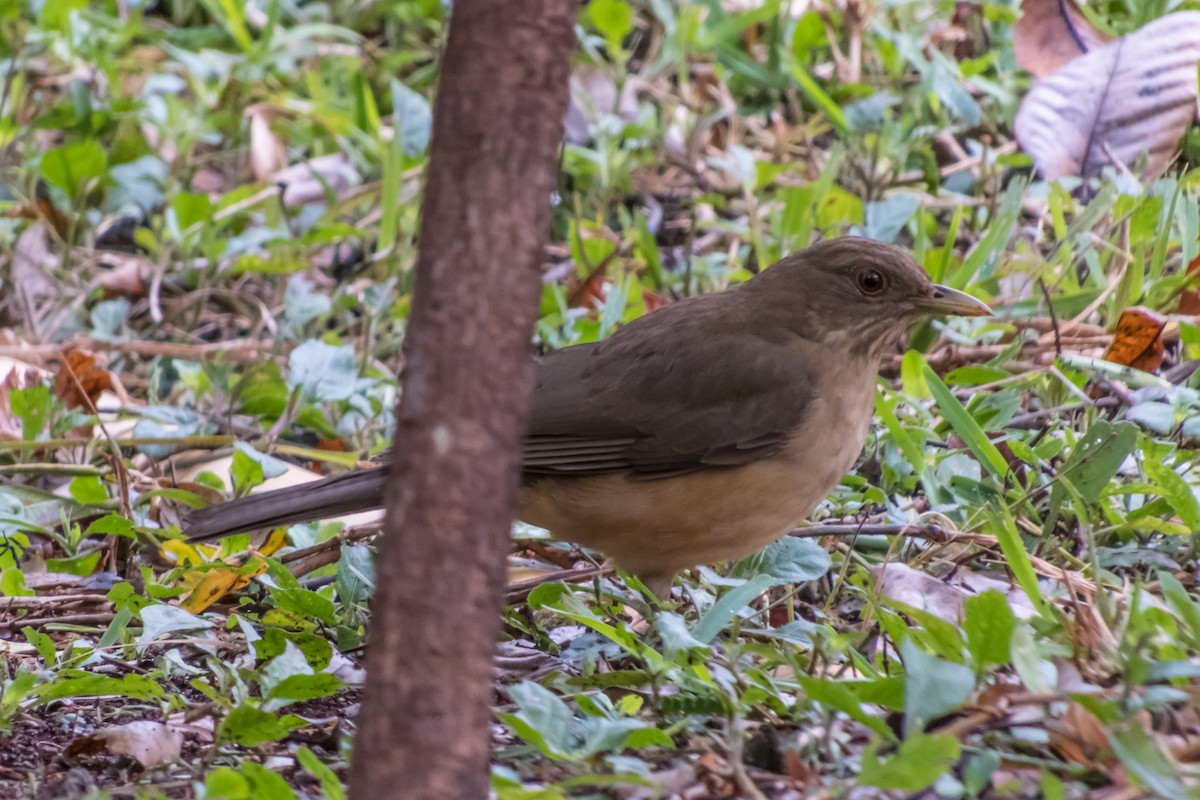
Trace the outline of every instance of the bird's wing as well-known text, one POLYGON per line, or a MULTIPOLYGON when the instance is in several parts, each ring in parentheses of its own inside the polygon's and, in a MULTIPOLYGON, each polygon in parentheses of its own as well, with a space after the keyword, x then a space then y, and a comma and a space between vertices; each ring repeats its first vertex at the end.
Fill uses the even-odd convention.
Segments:
POLYGON ((731 332, 706 319, 708 308, 691 308, 692 315, 668 314, 666 308, 623 330, 604 342, 570 348, 550 355, 540 364, 530 424, 522 458, 526 478, 623 473, 642 479, 664 478, 706 468, 745 464, 777 453, 801 422, 818 389, 793 335, 764 330, 731 332))

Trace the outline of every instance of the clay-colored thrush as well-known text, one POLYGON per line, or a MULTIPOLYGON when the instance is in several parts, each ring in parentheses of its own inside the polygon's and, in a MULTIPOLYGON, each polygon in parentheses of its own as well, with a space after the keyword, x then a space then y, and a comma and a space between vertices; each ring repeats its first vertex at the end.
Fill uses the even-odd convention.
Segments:
MULTIPOLYGON (((540 359, 523 457, 523 479, 517 516, 563 539, 601 550, 661 595, 681 568, 747 556, 789 531, 812 511, 856 461, 872 419, 876 377, 882 353, 922 314, 988 315, 988 306, 963 292, 932 284, 924 270, 899 248, 864 239, 842 237, 793 254, 731 290, 677 302, 626 325, 604 341, 568 347, 540 359)), ((381 507, 386 466, 238 499, 193 513, 184 527, 192 539, 203 539, 381 507)))

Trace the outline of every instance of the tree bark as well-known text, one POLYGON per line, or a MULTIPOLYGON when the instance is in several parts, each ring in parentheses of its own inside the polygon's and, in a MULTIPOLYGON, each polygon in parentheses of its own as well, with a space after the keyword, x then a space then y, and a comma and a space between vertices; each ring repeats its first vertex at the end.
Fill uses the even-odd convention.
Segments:
POLYGON ((408 331, 404 388, 398 411, 393 466, 386 488, 387 527, 382 542, 367 663, 368 677, 354 748, 350 795, 358 800, 480 798, 487 796, 492 658, 498 634, 510 527, 518 485, 519 456, 533 379, 530 341, 541 287, 541 258, 549 223, 557 150, 561 138, 578 4, 559 0, 455 0, 441 68, 417 260, 413 309, 408 331))

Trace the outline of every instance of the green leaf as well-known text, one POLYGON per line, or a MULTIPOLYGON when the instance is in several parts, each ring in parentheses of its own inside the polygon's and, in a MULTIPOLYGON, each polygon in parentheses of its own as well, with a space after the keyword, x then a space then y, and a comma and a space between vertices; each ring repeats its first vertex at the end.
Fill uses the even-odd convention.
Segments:
POLYGON ((61 189, 74 202, 78 199, 88 183, 105 175, 107 167, 107 159, 103 147, 96 141, 87 141, 53 148, 43 155, 40 167, 41 176, 49 183, 61 189))
POLYGON ((290 373, 288 380, 288 388, 299 388, 304 397, 322 401, 332 401, 345 400, 352 396, 357 382, 357 370, 353 348, 349 346, 338 347, 314 340, 308 340, 297 347, 289 356, 290 373))
POLYGON ((1151 795, 1167 798, 1182 798, 1191 796, 1180 778, 1180 767, 1158 745, 1152 736, 1136 723, 1126 723, 1116 727, 1110 727, 1108 731, 1109 744, 1114 752, 1138 783, 1150 791, 1151 795))
POLYGON ((147 676, 131 674, 118 678, 87 673, 79 670, 63 670, 52 682, 40 685, 31 693, 42 703, 63 698, 94 697, 114 695, 140 700, 157 700, 166 696, 163 688, 154 680, 147 676))
POLYGON ((993 665, 1007 665, 1011 657, 1011 637, 1018 623, 1005 596, 998 591, 990 590, 966 600, 964 604, 964 618, 963 627, 967 642, 967 646, 977 670, 993 665))
POLYGON ((36 441, 45 428, 52 406, 52 396, 50 388, 44 384, 22 388, 12 389, 8 394, 11 411, 22 422, 22 440, 27 441, 36 441))
POLYGON ((320 673, 307 675, 301 674, 293 675, 283 679, 272 687, 267 697, 272 703, 273 709, 287 704, 331 696, 345 687, 342 681, 332 674, 320 673))
POLYGON ((405 156, 417 156, 425 152, 430 140, 432 125, 432 114, 429 102, 425 97, 394 79, 391 83, 394 134, 399 140, 394 144, 405 156))
POLYGON ((1175 470, 1159 461, 1147 457, 1142 463, 1147 475, 1157 486, 1162 495, 1187 528, 1194 532, 1200 531, 1200 503, 1187 481, 1175 470))
POLYGON ((321 789, 321 796, 327 800, 345 800, 345 794, 340 781, 336 774, 311 751, 307 747, 301 746, 296 752, 296 758, 301 767, 319 782, 321 789))
POLYGON ((335 585, 338 597, 344 604, 363 604, 373 595, 375 588, 375 577, 374 560, 370 548, 365 545, 342 544, 341 553, 338 563, 336 581, 335 585))
POLYGON ((314 618, 329 624, 334 624, 335 618, 333 603, 327 598, 315 592, 304 589, 279 589, 273 588, 269 593, 279 608, 305 618, 314 618))
POLYGON ((263 765, 252 762, 241 762, 241 773, 250 779, 250 795, 253 800, 295 800, 296 793, 284 778, 277 772, 267 769, 263 765))
POLYGON ((779 585, 793 583, 805 583, 823 577, 829 570, 831 563, 828 553, 811 539, 786 536, 770 544, 758 553, 738 563, 732 572, 737 577, 747 578, 762 575, 774 577, 779 585))
POLYGON ((1049 616, 1050 608, 1042 594, 1035 570, 1009 510, 1003 503, 995 502, 987 506, 988 515, 992 528, 1010 569, 1022 589, 1041 615, 1049 616))
POLYGON ((285 652, 289 644, 300 650, 308 665, 315 671, 323 670, 330 663, 332 656, 332 646, 328 639, 315 634, 301 631, 285 631, 278 628, 266 628, 261 638, 250 643, 256 658, 260 661, 268 661, 285 652))
POLYGON ((232 456, 230 471, 230 475, 234 486, 235 492, 238 496, 245 496, 250 490, 264 482, 265 477, 262 465, 241 450, 235 450, 232 456))
POLYGON ((570 752, 570 731, 572 716, 567 706, 551 691, 532 681, 523 681, 510 689, 510 695, 520 710, 515 714, 501 714, 500 716, 518 736, 541 751, 546 756, 555 759, 564 759, 570 752))
POLYGON ((276 716, 257 707, 249 701, 245 701, 224 718, 218 728, 217 735, 220 740, 235 744, 251 747, 270 741, 275 741, 285 736, 291 731, 304 725, 305 721, 299 717, 292 715, 276 716))
POLYGON ((28 626, 22 627, 22 633, 26 638, 37 650, 45 666, 50 667, 54 666, 57 661, 57 651, 54 643, 51 637, 28 626))
POLYGON ((886 739, 893 740, 897 737, 881 717, 864 706, 863 701, 847 686, 845 682, 827 679, 821 679, 797 674, 796 679, 811 701, 843 713, 852 719, 864 725, 886 739))
POLYGON ((69 491, 73 499, 82 505, 90 505, 102 503, 108 499, 108 495, 104 485, 97 475, 75 476, 69 483, 69 491))
POLYGON ((143 623, 143 631, 138 641, 142 645, 151 643, 163 635, 177 632, 201 630, 212 627, 213 623, 190 613, 179 607, 160 603, 143 607, 138 613, 143 623))
POLYGON ((926 364, 924 370, 926 382, 942 414, 955 432, 963 439, 969 449, 979 461, 993 475, 1002 482, 1008 471, 1008 466, 1003 456, 987 436, 983 429, 941 380, 933 369, 926 364))
POLYGON ((207 194, 183 192, 178 192, 171 198, 169 221, 174 224, 176 236, 181 236, 194 225, 211 220, 214 209, 212 201, 207 194))
POLYGON ((132 538, 137 538, 132 521, 117 514, 110 514, 96 520, 89 525, 84 533, 85 537, 96 535, 117 535, 132 538))
POLYGON ((1084 500, 1094 504, 1099 498, 1137 443, 1138 431, 1135 425, 1122 422, 1115 425, 1105 421, 1099 421, 1092 424, 1082 439, 1077 443, 1060 472, 1071 484, 1084 500))
POLYGON ((0 572, 0 595, 7 596, 34 596, 36 592, 26 587, 24 575, 19 567, 9 567, 0 572))
POLYGON ((910 792, 917 792, 929 786, 950 770, 954 762, 959 758, 961 747, 957 738, 949 734, 931 736, 919 733, 909 736, 900 746, 895 755, 886 762, 881 762, 877 756, 878 746, 869 747, 863 754, 862 765, 858 778, 858 785, 910 792))
POLYGON ((919 733, 929 721, 960 707, 973 691, 975 682, 974 675, 969 668, 925 653, 909 638, 900 646, 905 668, 904 678, 905 726, 907 735, 919 733))
POLYGON ((764 574, 753 578, 722 596, 698 622, 692 633, 695 639, 705 644, 711 643, 730 620, 752 601, 768 589, 778 584, 778 580, 774 575, 764 574))
POLYGON ((625 37, 633 30, 633 14, 629 5, 623 0, 591 0, 587 7, 587 14, 592 23, 607 41, 610 51, 617 51, 625 37))

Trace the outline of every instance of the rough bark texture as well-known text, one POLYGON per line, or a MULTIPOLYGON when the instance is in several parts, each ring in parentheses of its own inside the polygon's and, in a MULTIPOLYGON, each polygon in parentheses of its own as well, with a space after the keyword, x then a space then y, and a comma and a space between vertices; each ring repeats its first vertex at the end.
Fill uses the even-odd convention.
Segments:
POLYGON ((387 484, 387 515, 368 652, 366 692, 354 745, 351 796, 360 800, 478 798, 486 797, 492 657, 498 633, 509 531, 518 484, 518 459, 533 378, 530 341, 540 289, 541 254, 549 224, 557 148, 562 132, 578 4, 559 0, 455 0, 435 107, 431 157, 424 202, 403 396, 398 412, 393 468, 387 484))

